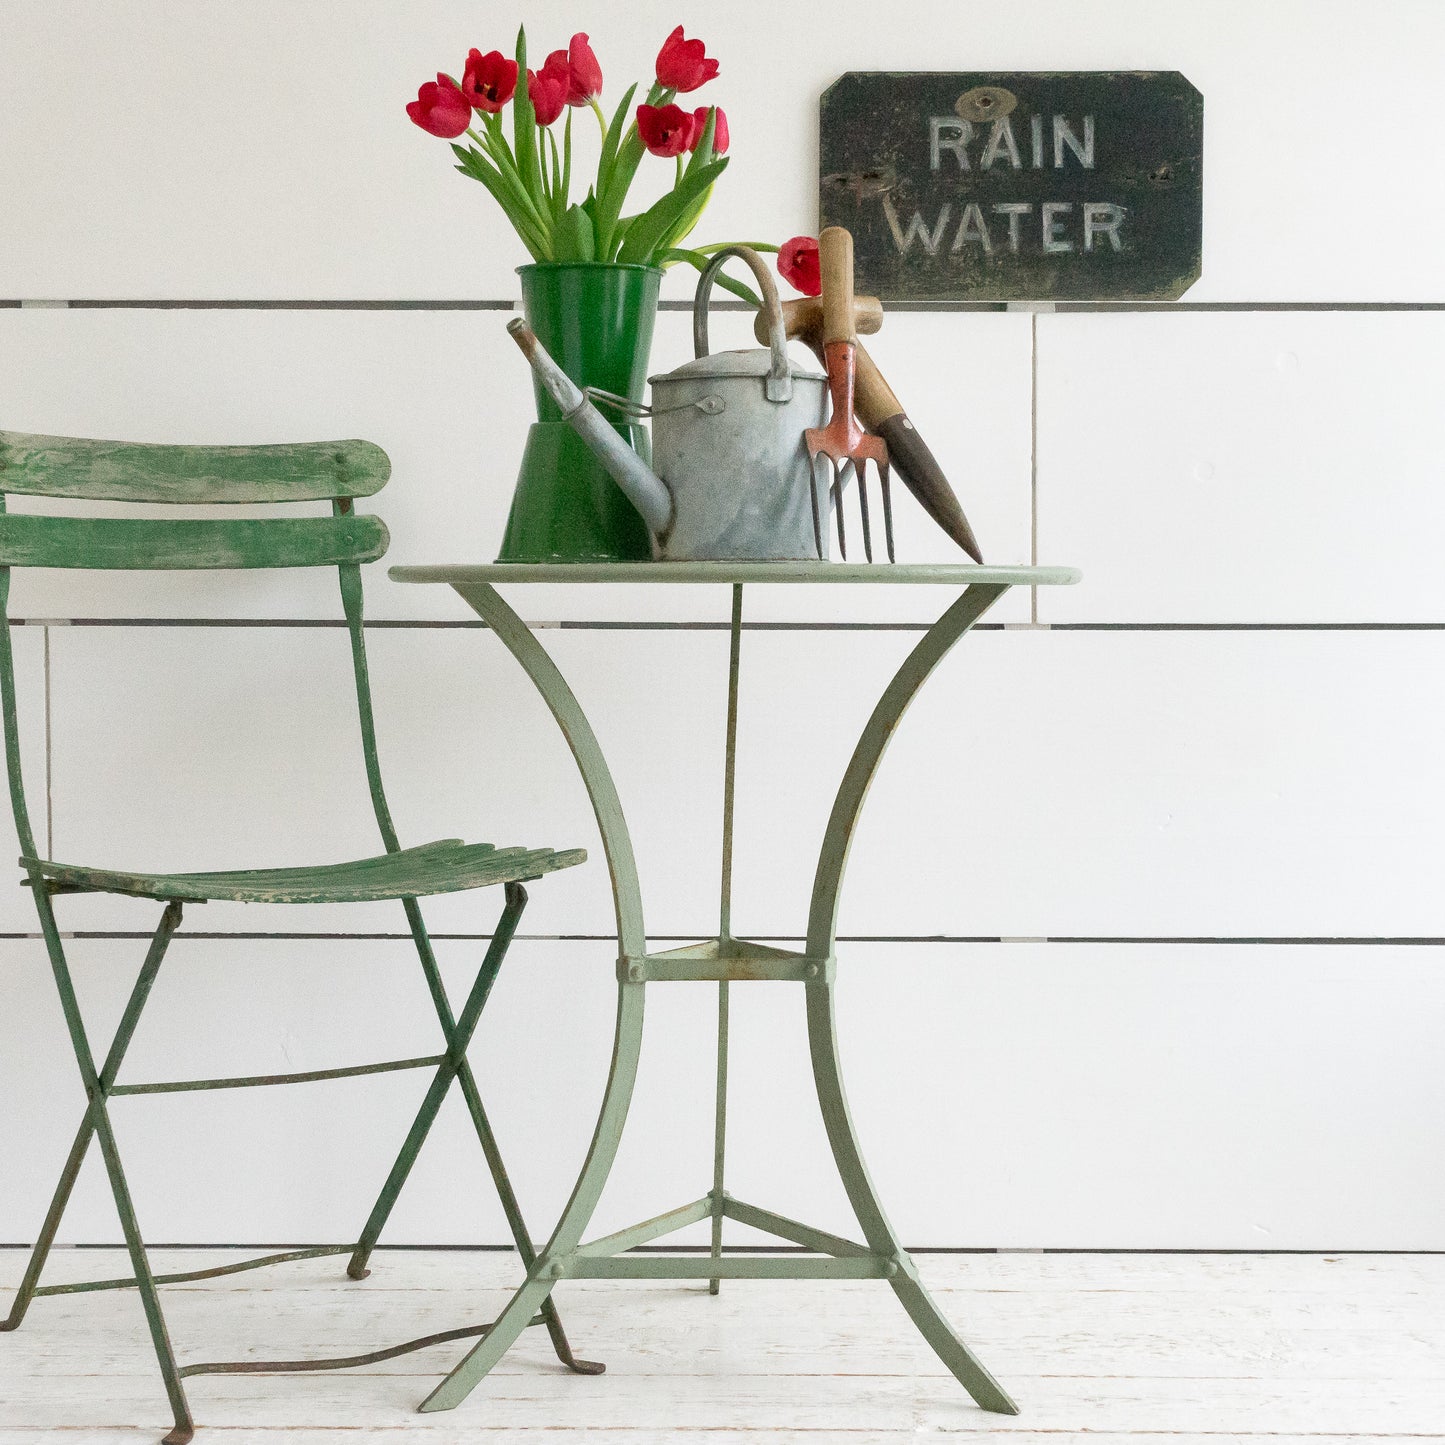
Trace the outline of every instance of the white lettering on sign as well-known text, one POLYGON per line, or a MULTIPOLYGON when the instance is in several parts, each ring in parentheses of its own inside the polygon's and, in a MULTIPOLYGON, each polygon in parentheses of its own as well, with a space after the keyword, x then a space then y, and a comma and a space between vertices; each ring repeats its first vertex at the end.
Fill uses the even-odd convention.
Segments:
POLYGON ((979 205, 971 202, 965 206, 958 230, 951 249, 955 253, 961 251, 967 242, 977 242, 985 255, 992 253, 993 246, 979 205))
POLYGON ((946 150, 954 153, 960 171, 969 169, 966 147, 973 134, 973 127, 970 122, 951 116, 935 116, 930 119, 930 169, 935 172, 940 169, 942 152, 946 150))
MULTIPOLYGON (((1086 113, 1080 120, 1081 135, 1068 116, 1058 115, 1050 117, 1054 169, 1064 169, 1070 156, 1081 169, 1095 169, 1095 116, 1086 113)), ((972 170, 968 147, 978 137, 973 123, 952 115, 936 115, 929 118, 930 171, 942 169, 944 151, 952 154, 960 171, 972 170)), ((978 163, 979 169, 986 170, 1005 157, 1013 169, 1023 169, 1023 164, 1011 116, 1003 116, 991 123, 978 163)), ((1033 169, 1043 169, 1045 161, 1045 117, 1037 115, 1030 117, 1030 158, 1033 169)))
MULTIPOLYGON (((1126 207, 1107 201, 1066 202, 968 201, 956 214, 954 202, 946 202, 933 217, 916 207, 904 223, 890 194, 881 196, 884 213, 898 254, 907 255, 917 243, 928 257, 940 255, 957 213, 948 254, 957 255, 974 245, 983 256, 992 255, 1006 228, 1008 253, 1018 255, 1026 249, 1049 255, 1103 250, 1123 251, 1126 244, 1121 232, 1128 215, 1126 207), (1038 229, 1024 227, 1038 207, 1038 229), (991 232, 988 217, 996 218, 991 232)), ((983 130, 954 114, 928 117, 930 171, 965 172, 980 177, 996 168, 1046 170, 1051 155, 1053 169, 1096 169, 1096 116, 1028 115, 1028 162, 1020 147, 1022 115, 1002 115, 983 130)))
POLYGON ((906 232, 902 228, 895 208, 890 197, 885 193, 882 198, 884 212, 896 246, 900 254, 907 254, 916 238, 920 240, 926 253, 931 256, 936 255, 952 211, 951 204, 945 204, 932 231, 924 223, 920 212, 915 211, 910 219, 906 232))
MULTIPOLYGON (((1124 250, 1120 229, 1127 216, 1127 208, 1108 202, 1085 202, 1080 208, 1081 216, 1073 235, 1075 205, 1068 202, 1043 202, 1039 208, 1038 249, 1043 254, 1069 253, 1078 250, 1091 251, 1106 238, 1112 251, 1124 250)), ((955 213, 953 203, 945 203, 931 221, 917 208, 904 224, 889 194, 882 195, 883 210, 898 253, 907 255, 916 241, 929 257, 939 255, 955 213)), ((954 255, 972 243, 985 255, 993 254, 995 243, 981 203, 969 202, 962 208, 949 250, 954 255)), ((1033 202, 999 202, 987 208, 1007 227, 1008 252, 1018 255, 1024 248, 1024 220, 1036 211, 1033 202)))
POLYGON ((1121 251, 1122 243, 1118 234, 1118 229, 1124 218, 1124 208, 1111 203, 1090 202, 1083 205, 1083 239, 1085 252, 1093 249, 1094 235, 1102 233, 1107 234, 1113 251, 1121 251))
POLYGON ((1033 208, 1032 203, 1012 202, 1010 203, 998 203, 992 208, 996 213, 1007 216, 1009 232, 1009 248, 1011 253, 1018 254, 1020 247, 1020 224, 1022 217, 1032 212, 1033 208))
POLYGON ((1055 202, 1044 202, 1041 207, 1042 235, 1042 248, 1045 253, 1067 252, 1074 250, 1073 242, 1061 236, 1063 222, 1056 218, 1073 210, 1071 203, 1055 202))
POLYGON ((1063 154, 1066 147, 1074 152, 1083 169, 1094 169, 1094 146, 1095 134, 1094 117, 1088 114, 1083 117, 1084 136, 1082 142, 1071 128, 1066 118, 1055 114, 1053 121, 1054 168, 1062 168, 1064 164, 1063 154))
POLYGON ((989 140, 980 160, 980 169, 989 170, 997 159, 1006 152, 1013 170, 1021 169, 1021 161, 1009 117, 1005 116, 993 122, 989 140))

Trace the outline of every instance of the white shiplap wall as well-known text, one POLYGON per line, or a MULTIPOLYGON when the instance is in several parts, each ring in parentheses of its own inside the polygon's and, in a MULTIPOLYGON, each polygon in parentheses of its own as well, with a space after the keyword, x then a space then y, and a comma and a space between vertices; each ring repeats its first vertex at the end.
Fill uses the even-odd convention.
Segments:
MULTIPOLYGON (((614 93, 679 19, 720 57, 736 160, 703 225, 707 238, 812 230, 817 94, 844 69, 1182 69, 1207 98, 1205 275, 1183 304, 1159 312, 895 314, 874 349, 960 487, 993 561, 1075 563, 1084 585, 1007 598, 994 622, 1049 624, 969 638, 912 711, 868 805, 843 907, 844 948, 844 1027, 854 1106, 888 1203, 909 1241, 935 1245, 1421 1248, 1445 1246, 1439 804, 1445 631, 1437 379, 1445 362, 1438 270, 1445 197, 1422 170, 1445 69, 1445 12, 1436 4, 1040 0, 1008 6, 924 0, 887 28, 858 0, 830 8, 641 0, 626 8, 258 0, 201 7, 62 1, 9 14, 0 55, 0 300, 132 303, 0 310, 0 427, 172 441, 371 436, 392 454, 395 479, 378 500, 398 561, 487 559, 499 542, 531 391, 501 327, 521 255, 486 201, 400 113, 421 78, 528 25, 539 49, 590 28, 614 93)), ((49 798, 55 856, 195 867, 332 856, 372 844, 337 632, 265 624, 336 616, 329 576, 138 579, 41 574, 16 581, 17 645, 33 788, 49 798)), ((267 911, 193 910, 128 1065, 132 1078, 317 1067, 432 1048, 427 1004, 389 909, 267 911), (318 943, 256 932, 348 931, 318 943)), ((400 587, 369 577, 372 655, 390 786, 403 834, 574 845, 596 836, 564 747, 501 647, 443 590, 400 587)), ((664 936, 710 927, 717 865, 725 634, 647 626, 726 617, 727 596, 704 589, 551 589, 523 594, 529 619, 632 621, 632 629, 547 633, 611 754, 639 846, 650 926, 664 936)), ((171 1097, 116 1105, 144 1228, 157 1241, 339 1240, 354 1231, 410 1117, 416 1085, 384 1077, 302 1091, 171 1097)), ((528 938, 517 945, 475 1050, 519 1188, 539 1228, 559 1207, 586 1143, 610 1045, 609 901, 597 862, 535 889, 528 938)), ((916 634, 899 631, 750 631, 744 649, 736 923, 757 934, 796 935, 831 786, 877 690, 916 634)), ((81 1102, 27 896, 0 888, 0 1242, 33 1237, 81 1102)), ((735 991, 735 1190, 837 1229, 848 1224, 808 1095, 799 1000, 787 989, 735 991)), ((666 1207, 707 1181, 711 991, 657 989, 637 1108, 599 1228, 666 1207)), ((495 1242, 504 1230, 457 1113, 446 1115, 396 1215, 396 1241, 495 1242)), ((153 907, 86 897, 65 901, 83 995, 102 1034, 126 993, 153 907)), ((751 620, 915 623, 942 601, 933 592, 752 589, 751 620)), ((476 894, 431 906, 449 976, 460 988, 495 904, 476 894)), ((99 1171, 83 1180, 66 1237, 117 1238, 99 1171)), ((943 539, 905 512, 900 549, 912 561, 949 555, 943 539)), ((660 317, 657 370, 687 354, 686 317, 660 317)))

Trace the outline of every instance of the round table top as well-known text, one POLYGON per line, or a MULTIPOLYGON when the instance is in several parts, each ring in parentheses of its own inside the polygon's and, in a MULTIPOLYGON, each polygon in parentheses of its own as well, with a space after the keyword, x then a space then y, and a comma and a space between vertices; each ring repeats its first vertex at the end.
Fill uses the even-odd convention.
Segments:
POLYGON ((518 563, 405 565, 391 567, 388 575, 397 582, 466 585, 501 583, 823 583, 985 585, 1066 585, 1078 582, 1081 571, 1068 567, 863 563, 814 561, 691 561, 679 562, 518 563))

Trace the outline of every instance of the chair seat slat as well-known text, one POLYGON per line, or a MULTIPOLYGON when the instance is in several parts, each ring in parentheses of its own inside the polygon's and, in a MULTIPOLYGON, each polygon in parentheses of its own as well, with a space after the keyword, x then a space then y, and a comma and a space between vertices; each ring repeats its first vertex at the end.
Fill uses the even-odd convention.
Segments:
MULTIPOLYGON (((399 857, 418 862, 431 855, 454 855, 457 850, 467 847, 461 839, 446 839, 357 860, 308 867, 306 871, 317 878, 359 875, 395 867, 399 857)), ((259 883, 293 876, 297 871, 295 867, 227 871, 226 877, 259 883)), ((171 874, 165 876, 182 879, 216 877, 215 871, 171 874)), ((494 852, 494 844, 470 845, 474 849, 494 852)))
POLYGON ((68 517, 0 514, 0 565, 131 570, 173 570, 316 566, 371 562, 385 553, 389 538, 385 525, 373 515, 252 519, 186 519, 166 520, 68 517))
POLYGON ((471 845, 447 839, 447 845, 433 844, 349 863, 269 870, 250 870, 187 874, 150 874, 109 870, 22 857, 19 864, 62 887, 162 899, 283 903, 351 902, 429 896, 540 876, 585 862, 585 849, 563 851, 471 845))
POLYGON ((86 499, 168 503, 255 503, 370 496, 383 487, 390 476, 390 462, 382 448, 362 440, 246 446, 194 446, 94 440, 0 431, 0 491, 86 499))

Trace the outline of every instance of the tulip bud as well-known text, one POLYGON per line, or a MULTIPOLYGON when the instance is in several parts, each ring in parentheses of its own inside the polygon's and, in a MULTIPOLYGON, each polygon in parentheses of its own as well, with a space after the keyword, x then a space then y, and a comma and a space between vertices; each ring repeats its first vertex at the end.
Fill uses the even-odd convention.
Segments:
MULTIPOLYGON (((565 59, 560 67, 553 64, 553 57, 549 57, 541 72, 528 71, 528 95, 535 111, 537 124, 544 126, 552 124, 561 114, 566 105, 568 82, 565 59)), ((563 53, 554 51, 554 57, 563 53)))
POLYGON ((680 24, 668 37, 657 56, 656 77, 658 85, 665 89, 681 92, 691 92, 716 76, 719 71, 719 61, 706 56, 704 42, 695 39, 690 41, 683 38, 683 28, 680 24))
POLYGON ((822 290, 819 245, 816 239, 808 236, 795 236, 784 243, 780 249, 777 260, 777 270, 793 287, 804 295, 819 296, 822 290))
POLYGON ((406 104, 406 112, 413 122, 429 133, 442 138, 453 139, 464 133, 471 122, 471 105, 458 86, 447 75, 438 73, 437 82, 427 82, 420 87, 417 100, 406 104))
MULTIPOLYGON (((725 153, 729 144, 729 134, 725 112, 717 106, 713 142, 713 153, 719 155, 725 153)), ((702 140, 711 107, 699 107, 693 114, 694 130, 692 140, 687 149, 695 150, 702 140)))
POLYGON ((553 55, 562 57, 566 64, 569 82, 566 103, 575 107, 588 105, 593 98, 601 94, 603 83, 601 68, 592 50, 586 33, 578 33, 572 37, 568 52, 556 52, 548 56, 548 65, 552 63, 553 55))

